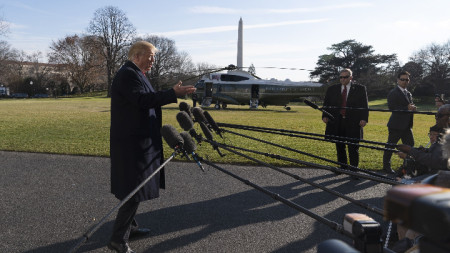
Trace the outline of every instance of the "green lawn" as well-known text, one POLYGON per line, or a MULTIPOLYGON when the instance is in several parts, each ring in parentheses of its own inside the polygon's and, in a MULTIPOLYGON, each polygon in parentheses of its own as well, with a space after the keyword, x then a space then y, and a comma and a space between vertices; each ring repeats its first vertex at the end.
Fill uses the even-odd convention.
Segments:
MULTIPOLYGON (((99 156, 109 156, 110 99, 101 97, 86 97, 80 98, 45 99, 6 99, 0 100, 0 150, 99 156)), ((292 110, 287 112, 282 106, 270 106, 266 109, 248 110, 246 106, 231 106, 226 110, 207 109, 216 121, 225 123, 287 129, 299 131, 323 134, 325 126, 320 119, 322 113, 307 106, 298 103, 291 106, 292 110)), ((335 159, 335 148, 333 143, 269 134, 230 129, 239 132, 333 160, 335 159)), ((219 136, 215 136, 215 140, 228 144, 260 151, 283 155, 301 160, 323 164, 327 163, 310 157, 230 134, 225 134, 223 141, 219 136)), ((369 123, 364 130, 364 139, 380 142, 387 142, 387 129, 386 124, 390 114, 385 112, 370 112, 369 123)), ((434 117, 427 115, 415 115, 414 130, 416 146, 428 144, 427 134, 430 126, 434 125, 434 117)), ((216 162, 233 163, 239 164, 250 163, 246 159, 225 151, 226 157, 220 157, 209 144, 205 143, 198 147, 197 153, 216 162)), ((375 170, 381 169, 382 159, 382 151, 364 148, 360 148, 361 156, 360 167, 375 170)), ((163 107, 163 123, 175 126, 178 130, 182 131, 174 116, 179 112, 177 103, 163 107)), ((293 164, 251 154, 252 156, 273 164, 288 166, 293 164)), ((377 100, 370 103, 371 108, 386 108, 386 100, 377 100)), ((419 106, 420 110, 426 111, 434 109, 431 102, 426 106, 419 106)), ((401 164, 401 160, 394 155, 393 161, 395 168, 401 164)), ((171 154, 169 147, 165 146, 165 152, 167 156, 171 154)), ((201 133, 201 129, 195 124, 196 131, 201 133)))

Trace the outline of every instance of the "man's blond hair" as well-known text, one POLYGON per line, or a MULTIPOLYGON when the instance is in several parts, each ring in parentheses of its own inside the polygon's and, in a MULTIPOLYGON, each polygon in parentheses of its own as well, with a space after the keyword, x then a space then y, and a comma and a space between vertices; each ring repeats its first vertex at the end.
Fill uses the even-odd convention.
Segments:
POLYGON ((132 60, 137 56, 144 53, 149 50, 154 53, 157 51, 157 48, 152 44, 146 41, 138 41, 132 45, 128 53, 128 59, 131 60, 132 60))

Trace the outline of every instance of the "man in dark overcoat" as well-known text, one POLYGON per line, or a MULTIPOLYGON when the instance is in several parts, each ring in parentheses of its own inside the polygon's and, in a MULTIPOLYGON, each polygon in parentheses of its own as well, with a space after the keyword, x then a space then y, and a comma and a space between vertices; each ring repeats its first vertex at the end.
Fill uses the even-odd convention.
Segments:
MULTIPOLYGON (((191 86, 182 86, 180 81, 173 88, 163 91, 155 91, 145 74, 152 67, 157 49, 150 43, 143 41, 139 41, 132 45, 128 54, 129 59, 119 70, 115 75, 111 89, 111 117, 110 140, 111 174, 111 192, 121 201, 161 165, 163 161, 163 146, 160 131, 162 124, 162 106, 171 103, 176 103, 178 97, 194 92, 195 88, 191 86)), ((148 234, 148 229, 139 228, 134 217, 139 206, 139 202, 159 197, 159 188, 165 188, 164 170, 161 170, 128 201, 119 209, 108 248, 120 252, 133 252, 128 245, 129 236, 148 234)))
MULTIPOLYGON (((327 88, 323 106, 326 107, 338 107, 325 110, 328 112, 334 117, 334 121, 330 119, 327 114, 323 113, 321 118, 326 125, 325 135, 330 135, 350 138, 355 139, 350 142, 359 143, 358 140, 363 138, 363 127, 368 123, 368 110, 338 109, 343 107, 358 108, 368 108, 368 100, 365 86, 352 82, 352 71, 349 69, 345 69, 340 72, 340 84, 336 84, 327 88)), ((358 167, 359 161, 359 146, 355 145, 347 145, 349 155, 350 165, 358 167)), ((337 157, 339 163, 348 164, 346 149, 345 144, 340 143, 336 143, 337 157)), ((341 165, 341 168, 347 169, 346 165, 341 165)), ((332 137, 328 137, 327 138, 332 139, 332 137)))
MULTIPOLYGON (((392 112, 392 113, 387 124, 388 130, 388 139, 386 143, 397 144, 400 139, 404 145, 405 144, 414 147, 414 139, 412 130, 414 113, 402 112, 392 112)), ((407 71, 403 71, 398 74, 397 79, 398 85, 389 92, 387 98, 388 106, 389 110, 402 111, 416 111, 416 107, 413 102, 412 94, 406 89, 410 81, 410 75, 407 71)), ((388 173, 395 173, 391 167, 391 162, 392 152, 384 151, 383 158, 383 170, 388 173)))

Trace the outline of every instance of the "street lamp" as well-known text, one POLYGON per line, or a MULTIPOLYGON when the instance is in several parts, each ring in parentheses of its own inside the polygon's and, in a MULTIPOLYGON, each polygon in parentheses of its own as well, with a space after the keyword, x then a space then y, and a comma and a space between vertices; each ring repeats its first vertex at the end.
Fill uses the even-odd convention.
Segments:
MULTIPOLYGON (((30 79, 31 92, 34 93, 33 87, 32 84, 33 86, 33 81, 31 80, 30 79)), ((30 97, 33 97, 34 94, 31 94, 30 97)))

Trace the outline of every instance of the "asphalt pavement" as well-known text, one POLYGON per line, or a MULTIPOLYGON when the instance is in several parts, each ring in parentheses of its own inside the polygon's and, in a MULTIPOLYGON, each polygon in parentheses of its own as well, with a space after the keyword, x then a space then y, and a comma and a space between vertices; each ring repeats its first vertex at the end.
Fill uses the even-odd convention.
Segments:
MULTIPOLYGON (((136 218, 141 227, 152 229, 151 235, 131 241, 130 246, 138 252, 316 252, 318 244, 326 239, 335 238, 351 244, 350 239, 297 210, 210 166, 204 165, 206 172, 202 172, 194 162, 169 162, 166 168, 166 189, 161 191, 161 198, 141 203, 136 218)), ((0 185, 1 212, 0 252, 69 252, 90 228, 95 225, 119 203, 109 191, 109 158, 0 151, 1 170, 0 185)), ((341 224, 345 213, 365 213, 386 226, 381 216, 370 212, 349 202, 266 167, 218 165, 223 168, 253 183, 277 194, 330 220, 341 224)), ((346 176, 319 169, 303 168, 282 168, 287 171, 364 202, 382 208, 384 195, 391 186, 366 180, 353 180, 346 176)), ((115 216, 115 212, 76 252, 113 252, 106 248, 115 216)))

